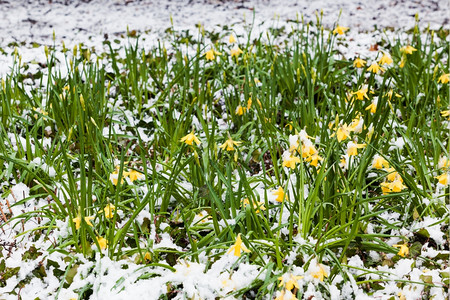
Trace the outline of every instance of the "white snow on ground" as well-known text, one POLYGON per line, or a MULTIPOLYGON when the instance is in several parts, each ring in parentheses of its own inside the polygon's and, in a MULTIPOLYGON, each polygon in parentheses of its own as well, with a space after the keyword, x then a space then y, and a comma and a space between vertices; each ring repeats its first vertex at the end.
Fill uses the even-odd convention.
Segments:
MULTIPOLYGON (((418 13, 422 27, 430 26, 431 29, 450 28, 449 18, 450 14, 448 1, 439 1, 427 0, 423 1, 395 0, 362 1, 352 0, 306 0, 302 1, 270 0, 170 0, 166 1, 144 0, 140 1, 120 0, 37 0, 0 1, 0 48, 4 55, 0 55, 0 77, 9 72, 12 62, 11 54, 13 50, 5 48, 13 42, 28 45, 35 43, 48 45, 59 44, 63 41, 70 48, 81 42, 96 49, 103 49, 102 42, 107 38, 111 40, 126 33, 127 29, 145 33, 149 36, 141 44, 154 44, 171 25, 171 17, 175 30, 190 30, 194 34, 199 30, 195 27, 201 24, 208 30, 218 29, 220 32, 224 25, 243 24, 254 24, 253 33, 258 34, 271 26, 284 26, 289 28, 294 24, 288 20, 301 19, 302 14, 306 21, 316 21, 316 16, 323 8, 323 25, 330 30, 338 20, 340 25, 350 27, 357 40, 373 41, 366 35, 355 35, 359 32, 371 31, 375 28, 410 28, 414 26, 416 13, 418 13), (53 42, 53 32, 56 38, 53 42)), ((24 62, 37 61, 44 61, 42 48, 20 47, 24 62)), ((236 30, 238 35, 246 33, 249 27, 237 26, 231 29, 236 30)))

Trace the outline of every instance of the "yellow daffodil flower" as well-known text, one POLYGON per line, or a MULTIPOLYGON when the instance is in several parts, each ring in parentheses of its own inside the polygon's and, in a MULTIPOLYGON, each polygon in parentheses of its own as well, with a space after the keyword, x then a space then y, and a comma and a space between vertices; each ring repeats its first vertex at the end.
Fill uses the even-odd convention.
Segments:
POLYGON ((246 113, 247 108, 246 110, 246 108, 241 106, 240 104, 236 109, 235 114, 241 116, 245 113, 246 113))
POLYGON ((361 68, 365 66, 367 62, 367 61, 364 60, 358 57, 358 58, 355 59, 353 63, 353 66, 357 68, 361 68))
POLYGON ((323 160, 323 158, 316 153, 310 156, 304 161, 309 162, 311 163, 309 164, 316 167, 318 166, 318 162, 323 160))
POLYGON ((344 124, 338 127, 336 134, 338 141, 339 142, 346 140, 349 136, 350 134, 351 128, 349 128, 347 124, 344 124))
POLYGON ((377 169, 388 168, 389 168, 389 164, 388 161, 381 156, 379 155, 375 155, 372 163, 372 167, 377 169))
POLYGON ((355 92, 352 92, 352 95, 356 95, 357 100, 363 100, 365 97, 368 101, 369 99, 369 98, 367 94, 368 90, 368 88, 364 87, 359 90, 355 92))
MULTIPOLYGON (((261 209, 262 210, 266 210, 266 209, 263 202, 254 202, 253 204, 253 208, 254 208, 256 213, 259 213, 261 209)), ((248 206, 250 206, 250 202, 248 198, 246 198, 241 201, 241 207, 246 208, 248 206)))
POLYGON ((284 286, 286 290, 288 290, 290 291, 294 289, 294 287, 298 289, 300 288, 297 281, 305 277, 301 276, 298 276, 291 274, 286 275, 278 277, 278 280, 280 280, 278 287, 280 287, 284 286))
POLYGON ((323 282, 324 278, 327 277, 328 277, 328 275, 324 267, 320 264, 318 264, 318 268, 317 270, 312 272, 311 274, 313 278, 316 278, 323 282))
POLYGON ((115 206, 113 204, 109 203, 105 206, 104 211, 105 217, 109 219, 112 218, 113 218, 114 214, 113 211, 115 210, 115 206))
POLYGON ((367 145, 365 144, 358 144, 351 141, 350 141, 347 146, 347 154, 350 156, 355 156, 359 153, 357 153, 357 149, 361 149, 365 147, 367 145))
POLYGON ((284 189, 280 186, 277 190, 273 191, 273 195, 277 196, 277 198, 275 200, 278 202, 283 202, 284 199, 288 200, 287 194, 285 197, 285 194, 284 189))
POLYGON ((386 65, 391 65, 393 62, 392 58, 390 56, 383 52, 383 56, 380 58, 379 63, 381 65, 388 64, 386 65))
POLYGON ((234 141, 230 136, 228 140, 227 140, 220 146, 218 147, 220 148, 224 151, 226 147, 227 152, 228 151, 235 151, 234 146, 238 146, 243 142, 238 141, 234 141))
POLYGON ((247 253, 251 252, 250 250, 246 248, 242 241, 240 234, 241 236, 240 232, 237 237, 234 245, 230 247, 230 248, 227 253, 229 253, 233 251, 234 256, 240 257, 241 255, 241 251, 247 252, 247 253))
POLYGON ((403 245, 393 245, 393 247, 400 248, 399 252, 397 254, 402 257, 404 257, 408 255, 409 255, 409 249, 407 245, 405 244, 401 244, 403 245))
POLYGON ((192 145, 194 141, 198 146, 201 143, 199 139, 194 135, 194 130, 192 130, 189 134, 185 136, 180 139, 180 142, 184 142, 188 145, 192 145))
POLYGON ((236 42, 236 41, 235 37, 231 34, 229 37, 229 43, 231 44, 236 42))
POLYGON ((343 34, 348 30, 350 29, 347 27, 339 26, 339 25, 333 30, 333 34, 345 35, 343 34))
POLYGON ((435 177, 437 180, 438 178, 439 183, 445 186, 448 185, 449 181, 449 177, 450 177, 448 173, 444 173, 440 175, 435 177))
POLYGON ((208 60, 214 60, 216 55, 221 55, 221 53, 214 50, 215 49, 211 49, 205 53, 205 58, 208 60))
POLYGON ((450 73, 446 74, 444 74, 439 77, 438 82, 439 84, 439 82, 443 84, 445 84, 449 82, 450 80, 450 73))
POLYGON ((234 48, 230 50, 230 54, 232 57, 236 57, 243 53, 243 52, 239 47, 235 47, 237 48, 234 48))
POLYGON ((283 290, 276 296, 275 300, 298 300, 298 299, 291 291, 287 290, 283 290))
POLYGON ((144 178, 144 175, 141 173, 135 170, 130 170, 132 171, 126 172, 126 176, 128 176, 131 181, 132 182, 136 180, 144 178))
POLYGON ((403 180, 397 179, 391 182, 384 182, 380 184, 382 191, 384 195, 388 194, 392 192, 401 192, 404 188, 405 190, 406 186, 404 186, 402 181, 403 180))
POLYGON ((441 112, 442 117, 449 117, 450 120, 450 110, 445 110, 441 112))
POLYGON ((370 67, 366 70, 369 72, 371 72, 377 74, 380 72, 378 71, 385 71, 385 69, 381 67, 375 62, 373 62, 370 67))
POLYGON ((97 241, 100 247, 100 249, 106 249, 108 242, 106 239, 100 236, 98 236, 97 239, 97 241))
POLYGON ((249 100, 247 102, 247 110, 250 110, 252 104, 252 100, 250 97, 249 100))
MULTIPOLYGON (((72 220, 75 224, 76 231, 77 229, 78 231, 81 226, 81 216, 79 213, 77 217, 72 219, 72 220)), ((94 219, 94 217, 90 216, 86 216, 88 217, 84 217, 86 224, 92 227, 93 227, 93 224, 89 221, 94 219)))
POLYGON ((405 66, 406 62, 406 57, 404 56, 402 56, 402 59, 401 59, 399 67, 402 68, 405 66))
POLYGON ((372 103, 365 108, 365 110, 370 110, 370 111, 372 114, 376 112, 377 108, 377 104, 374 100, 372 103))
POLYGON ((400 51, 405 53, 407 54, 411 54, 415 51, 416 51, 418 50, 413 47, 409 45, 408 46, 400 48, 400 51))
POLYGON ((387 175, 387 179, 392 182, 393 181, 397 180, 401 180, 402 182, 402 179, 400 175, 396 172, 394 168, 388 168, 387 167, 386 172, 390 173, 387 175))
POLYGON ((450 167, 450 160, 446 157, 440 157, 438 164, 438 168, 441 169, 449 169, 450 167))
POLYGON ((286 158, 283 158, 283 162, 282 165, 283 167, 287 167, 293 169, 295 169, 296 163, 300 163, 301 162, 300 158, 297 157, 293 155, 291 155, 286 158))
POLYGON ((400 97, 402 96, 397 93, 394 94, 393 90, 391 89, 390 88, 389 92, 388 92, 384 95, 389 97, 389 100, 392 100, 392 98, 395 94, 395 97, 402 98, 400 97))

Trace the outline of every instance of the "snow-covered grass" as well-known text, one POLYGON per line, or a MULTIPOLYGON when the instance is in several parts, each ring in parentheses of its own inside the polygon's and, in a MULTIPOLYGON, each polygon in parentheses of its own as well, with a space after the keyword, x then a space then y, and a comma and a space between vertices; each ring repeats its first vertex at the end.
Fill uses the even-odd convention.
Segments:
POLYGON ((20 47, 13 50, 14 64, 1 83, 0 159, 1 163, 0 299, 127 299, 133 297, 151 299, 275 298, 280 299, 444 299, 448 296, 449 274, 448 200, 449 160, 449 93, 448 30, 421 31, 417 25, 411 32, 374 31, 367 41, 353 39, 360 34, 335 24, 330 32, 323 28, 320 14, 316 24, 293 20, 291 28, 273 27, 256 38, 230 26, 211 32, 199 25, 197 32, 167 29, 167 35, 153 47, 141 47, 139 33, 130 30, 120 41, 105 41, 103 50, 79 44, 69 49, 63 44, 35 48, 46 56, 44 61, 23 60, 20 47))

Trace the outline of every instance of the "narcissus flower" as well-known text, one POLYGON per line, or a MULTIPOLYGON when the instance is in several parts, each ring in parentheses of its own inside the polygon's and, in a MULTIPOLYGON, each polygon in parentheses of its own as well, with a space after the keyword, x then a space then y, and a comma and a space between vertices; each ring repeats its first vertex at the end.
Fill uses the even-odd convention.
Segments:
POLYGON ((371 64, 367 70, 369 72, 371 72, 377 74, 380 72, 378 71, 385 71, 385 69, 381 67, 375 62, 371 64))
POLYGON ((112 204, 108 203, 105 207, 104 209, 104 213, 106 218, 113 218, 114 214, 113 211, 115 210, 115 206, 112 204))
POLYGON ((229 37, 229 43, 235 43, 236 41, 235 37, 231 34, 229 37))
POLYGON ((437 180, 438 178, 439 183, 446 186, 447 184, 448 186, 449 181, 449 177, 450 177, 448 173, 444 173, 440 175, 435 177, 437 180))
POLYGON ((353 66, 357 68, 361 68, 365 66, 367 62, 364 60, 358 57, 358 58, 355 59, 353 63, 353 66))
POLYGON ((393 247, 400 248, 399 252, 397 254, 402 257, 404 257, 408 255, 409 253, 409 249, 407 245, 405 244, 401 244, 403 245, 393 245, 393 247))
POLYGON ((450 168, 450 160, 446 157, 440 157, 438 164, 438 168, 441 169, 446 169, 450 168))
POLYGON ((388 96, 389 100, 392 100, 393 95, 394 96, 400 98, 402 98, 400 97, 402 96, 397 93, 394 94, 393 90, 391 89, 384 95, 387 96, 388 96))
POLYGON ((317 266, 314 267, 312 271, 311 269, 311 276, 314 278, 318 279, 323 282, 324 278, 329 276, 325 268, 322 264, 317 263, 317 266))
POLYGON ((243 52, 239 47, 235 47, 237 48, 234 48, 230 50, 230 54, 232 57, 236 57, 243 53, 243 52))
POLYGON ((376 101, 372 101, 372 103, 365 108, 365 110, 369 110, 372 114, 376 112, 377 108, 377 103, 376 101))
POLYGON ((283 167, 287 167, 293 169, 295 169, 296 163, 300 163, 301 162, 300 158, 297 157, 293 155, 290 155, 286 157, 283 157, 283 161, 282 165, 283 167))
POLYGON ((445 110, 441 112, 442 117, 450 117, 450 110, 445 110))
POLYGON ((323 158, 316 153, 310 156, 304 161, 309 162, 311 163, 309 164, 316 167, 318 166, 318 162, 323 160, 323 158))
POLYGON ((345 35, 343 34, 348 30, 350 29, 347 27, 339 26, 339 25, 333 30, 333 34, 345 35))
POLYGON ((97 241, 100 247, 100 249, 106 249, 108 242, 106 239, 100 236, 98 236, 97 239, 97 241))
POLYGON ((384 182, 380 184, 383 194, 388 194, 392 192, 400 192, 407 187, 405 185, 404 186, 402 180, 398 179, 397 179, 392 182, 384 182))
MULTIPOLYGON (((266 210, 266 209, 263 202, 255 202, 257 201, 253 202, 253 205, 252 205, 255 210, 256 213, 259 213, 261 209, 262 210, 266 210)), ((247 208, 245 207, 250 206, 250 200, 247 198, 246 198, 241 201, 241 205, 243 208, 247 208)))
POLYGON ((280 280, 278 287, 280 287, 284 286, 286 290, 292 291, 291 290, 295 288, 294 287, 298 289, 300 288, 298 282, 300 279, 304 278, 304 276, 298 276, 291 274, 285 274, 282 276, 278 277, 278 280, 280 280))
POLYGON ((277 190, 273 191, 273 195, 277 196, 277 198, 275 200, 278 202, 283 202, 283 200, 288 198, 286 194, 286 197, 285 194, 284 189, 280 186, 277 190))
POLYGON ((246 111, 247 110, 246 107, 242 107, 240 104, 236 109, 235 113, 240 116, 244 114, 246 111))
POLYGON ((230 136, 228 140, 227 140, 220 146, 218 147, 220 148, 224 151, 226 147, 227 152, 228 151, 235 151, 234 146, 238 146, 243 142, 238 141, 234 141, 230 136))
POLYGON ((439 84, 439 82, 444 84, 449 82, 450 80, 450 73, 446 74, 444 74, 439 77, 438 82, 439 84))
POLYGON ((229 253, 233 251, 234 256, 240 257, 241 255, 241 251, 247 252, 247 253, 251 252, 250 250, 246 248, 242 241, 240 234, 241 236, 240 232, 237 237, 234 245, 230 247, 230 248, 227 253, 229 253))
POLYGON ((350 156, 355 156, 359 153, 357 153, 357 149, 361 149, 367 146, 365 145, 367 144, 358 144, 351 141, 347 144, 347 154, 350 156))
POLYGON ((372 167, 377 169, 388 168, 389 168, 389 164, 388 161, 381 156, 377 154, 374 157, 372 164, 372 167))
POLYGON ((192 130, 189 134, 185 136, 180 139, 180 142, 183 142, 187 144, 188 145, 192 145, 194 141, 198 146, 201 143, 199 139, 194 135, 194 130, 192 130))
POLYGON ((399 66, 401 68, 403 68, 405 66, 406 62, 406 57, 404 56, 402 56, 399 66))
POLYGON ((357 100, 363 100, 365 97, 368 101, 369 99, 369 98, 367 94, 368 90, 368 88, 366 87, 362 87, 361 89, 355 92, 352 92, 352 95, 356 95, 357 100))
POLYGON ((400 48, 400 51, 405 53, 407 54, 411 54, 415 51, 416 51, 418 50, 413 47, 409 45, 408 46, 400 48))
POLYGON ((216 55, 220 55, 223 53, 218 52, 213 49, 211 49, 205 53, 205 58, 208 60, 214 60, 216 55))
MULTIPOLYGON (((76 230, 80 230, 79 229, 81 226, 81 216, 79 213, 77 217, 72 219, 72 220, 75 224, 76 230)), ((93 224, 89 221, 94 219, 94 217, 90 216, 85 216, 84 219, 87 225, 93 227, 93 224)))
POLYGON ((144 178, 144 174, 141 173, 135 170, 130 170, 132 171, 126 172, 126 176, 128 176, 131 182, 135 181, 136 180, 144 178))
POLYGON ((339 142, 340 142, 348 138, 350 134, 351 128, 346 124, 344 124, 338 127, 336 134, 338 141, 339 142))
POLYGON ((394 62, 393 61, 391 57, 385 53, 382 54, 384 55, 380 58, 379 63, 381 65, 385 64, 390 65, 394 62))
POLYGON ((298 300, 298 299, 291 291, 283 289, 282 291, 278 291, 275 300, 298 300))

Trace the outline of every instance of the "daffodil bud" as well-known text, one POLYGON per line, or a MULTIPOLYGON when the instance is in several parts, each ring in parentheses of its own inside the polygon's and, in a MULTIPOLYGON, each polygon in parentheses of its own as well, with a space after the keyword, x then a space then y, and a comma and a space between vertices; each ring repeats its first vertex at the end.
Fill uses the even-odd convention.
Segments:
POLYGON ((44 52, 47 59, 48 59, 49 51, 48 47, 46 44, 44 47, 44 52))
POLYGON ((80 95, 79 99, 82 107, 83 111, 85 111, 85 103, 83 95, 80 95))

